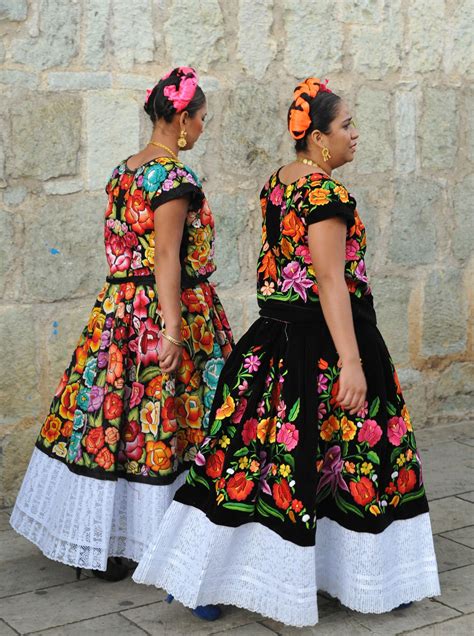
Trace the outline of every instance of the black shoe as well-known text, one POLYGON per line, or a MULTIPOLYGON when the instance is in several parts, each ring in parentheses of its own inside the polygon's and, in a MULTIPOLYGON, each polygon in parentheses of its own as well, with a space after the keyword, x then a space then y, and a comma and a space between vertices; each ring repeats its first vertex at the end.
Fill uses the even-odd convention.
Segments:
MULTIPOLYGON (((94 577, 110 582, 117 582, 128 577, 130 572, 130 568, 122 562, 122 560, 118 557, 110 557, 107 561, 107 568, 105 571, 93 569, 91 571, 94 577)), ((79 580, 82 572, 82 568, 76 566, 76 579, 79 580)))

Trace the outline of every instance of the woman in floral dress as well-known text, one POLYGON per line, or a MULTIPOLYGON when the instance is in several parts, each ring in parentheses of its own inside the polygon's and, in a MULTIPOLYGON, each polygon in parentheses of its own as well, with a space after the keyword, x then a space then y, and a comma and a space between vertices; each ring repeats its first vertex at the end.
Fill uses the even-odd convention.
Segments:
POLYGON ((237 344, 221 374, 210 418, 210 429, 184 484, 179 490, 134 575, 135 581, 163 587, 185 605, 200 603, 226 603, 241 606, 296 627, 318 622, 317 590, 327 591, 348 607, 361 612, 385 612, 412 601, 439 594, 438 574, 420 461, 412 425, 392 361, 376 325, 376 317, 365 265, 366 233, 353 198, 331 172, 353 159, 358 138, 347 105, 316 78, 309 78, 297 87, 289 113, 289 129, 296 142, 297 159, 272 174, 260 194, 263 217, 262 246, 258 263, 258 299, 261 316, 237 344))
POLYGON ((107 185, 108 203, 105 215, 105 249, 110 271, 55 394, 49 413, 43 425, 11 518, 13 528, 38 546, 47 557, 80 568, 90 568, 100 577, 116 580, 127 574, 125 566, 111 557, 125 557, 138 561, 147 545, 206 434, 218 376, 231 347, 232 338, 227 319, 209 277, 214 271, 214 221, 197 175, 177 158, 178 150, 191 149, 202 132, 207 104, 193 68, 181 67, 166 75, 147 95, 145 109, 154 124, 152 139, 145 149, 121 163, 114 170, 107 185))

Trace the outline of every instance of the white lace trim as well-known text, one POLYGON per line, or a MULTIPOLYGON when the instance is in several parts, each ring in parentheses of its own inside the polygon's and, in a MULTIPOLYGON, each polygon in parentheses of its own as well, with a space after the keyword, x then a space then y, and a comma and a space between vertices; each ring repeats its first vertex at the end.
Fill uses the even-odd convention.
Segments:
POLYGON ((105 570, 108 556, 120 556, 139 561, 156 530, 178 487, 184 483, 185 474, 181 474, 173 484, 161 486, 130 482, 123 479, 116 481, 101 480, 72 473, 64 464, 35 448, 11 516, 11 525, 19 533, 35 544, 48 558, 70 565, 90 569, 105 570))
POLYGON ((380 534, 359 533, 345 529, 332 520, 324 519, 318 522, 316 547, 301 547, 283 539, 272 531, 257 523, 249 523, 236 529, 214 524, 198 509, 174 501, 133 576, 135 581, 163 588, 188 607, 212 603, 233 604, 296 627, 313 625, 318 622, 317 589, 323 590, 336 597, 347 607, 361 612, 372 613, 387 612, 401 604, 440 594, 439 583, 430 522, 428 513, 409 519, 395 522, 380 534))

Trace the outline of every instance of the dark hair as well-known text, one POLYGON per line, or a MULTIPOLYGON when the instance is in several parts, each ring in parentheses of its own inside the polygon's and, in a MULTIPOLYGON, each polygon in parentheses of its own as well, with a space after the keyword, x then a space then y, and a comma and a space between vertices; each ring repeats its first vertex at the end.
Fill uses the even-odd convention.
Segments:
MULTIPOLYGON (((178 87, 182 75, 178 74, 178 68, 175 68, 166 79, 161 79, 154 87, 147 101, 144 105, 144 110, 149 116, 153 124, 160 119, 164 119, 167 123, 171 122, 174 115, 177 112, 172 102, 163 93, 165 87, 171 85, 178 87)), ((184 110, 188 113, 191 118, 204 106, 206 99, 204 93, 199 84, 191 101, 184 110)))
MULTIPOLYGON (((329 133, 332 121, 336 118, 341 98, 334 93, 320 91, 314 98, 310 98, 307 94, 302 95, 310 105, 310 110, 309 115, 311 120, 311 124, 307 130, 304 137, 295 141, 295 150, 299 152, 307 149, 307 140, 308 136, 313 130, 318 130, 325 134, 329 133)), ((294 104, 292 104, 288 113, 288 119, 289 121, 290 111, 294 104)))

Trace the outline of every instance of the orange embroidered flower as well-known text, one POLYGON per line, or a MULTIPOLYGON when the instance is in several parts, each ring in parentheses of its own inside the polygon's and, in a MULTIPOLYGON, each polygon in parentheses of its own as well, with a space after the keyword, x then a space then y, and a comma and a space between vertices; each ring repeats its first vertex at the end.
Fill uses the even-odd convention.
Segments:
POLYGON ((181 296, 182 301, 191 313, 199 313, 201 309, 201 302, 193 289, 183 289, 181 296))
POLYGON ((53 415, 48 415, 45 421, 41 430, 41 436, 47 439, 47 441, 51 443, 55 441, 60 435, 61 424, 61 420, 57 417, 53 415))
POLYGON ((229 394, 221 407, 217 409, 215 419, 220 420, 225 419, 229 417, 234 413, 235 409, 235 402, 233 398, 229 394))
POLYGON ((410 415, 406 406, 407 405, 404 405, 402 410, 401 415, 406 425, 408 431, 411 432, 413 431, 410 415))
POLYGON ((198 395, 192 395, 185 393, 175 398, 176 408, 176 416, 180 427, 185 428, 189 427, 194 428, 200 428, 202 423, 202 419, 204 415, 204 411, 203 406, 198 395))
POLYGON ((285 215, 282 223, 283 227, 282 234, 289 236, 293 238, 295 242, 299 242, 305 233, 305 229, 303 224, 294 211, 293 210, 285 215))
POLYGON ((328 419, 324 421, 321 427, 320 437, 325 441, 330 441, 337 430, 339 430, 340 426, 339 422, 335 416, 331 415, 328 419))
POLYGON ((121 377, 123 372, 123 356, 121 351, 115 344, 111 344, 109 351, 109 357, 106 378, 107 383, 113 384, 115 380, 121 377))
POLYGON ((261 443, 263 444, 267 438, 270 443, 274 443, 276 439, 276 418, 272 417, 273 418, 267 418, 260 420, 257 426, 257 436, 261 443))
POLYGON ((342 439, 345 441, 351 441, 355 437, 357 430, 357 426, 345 416, 343 416, 340 423, 342 432, 342 439))
POLYGON ((73 423, 70 419, 63 424, 63 425, 61 429, 61 435, 65 437, 70 437, 72 433, 73 429, 73 423))
POLYGON ((339 198, 342 203, 346 203, 349 201, 348 192, 343 186, 336 186, 334 189, 334 193, 338 195, 339 198))
POLYGON ((177 373, 176 378, 179 382, 185 385, 189 385, 193 372, 194 374, 195 367, 194 363, 189 354, 186 348, 182 348, 183 355, 181 365, 177 373))
POLYGON ((66 386, 62 394, 61 398, 61 402, 60 406, 59 411, 60 416, 65 420, 73 420, 75 410, 76 410, 77 395, 79 388, 79 383, 76 382, 66 386))
POLYGON ((81 373, 83 372, 85 365, 87 361, 87 354, 89 347, 87 340, 84 345, 77 347, 75 351, 75 357, 76 361, 74 371, 81 373))
POLYGON ((150 381, 146 387, 145 392, 147 396, 152 397, 157 399, 161 399, 162 391, 162 375, 160 374, 154 378, 150 380, 150 381))
POLYGON ((118 429, 117 429, 113 427, 108 427, 105 431, 105 440, 109 445, 113 445, 117 443, 120 437, 120 433, 119 433, 118 429))
POLYGON ((270 278, 275 281, 277 280, 277 270, 275 258, 271 250, 268 250, 263 257, 262 262, 258 270, 259 273, 263 273, 263 278, 265 279, 270 278))
POLYGON ((159 472, 169 470, 171 463, 172 451, 164 442, 160 441, 155 442, 153 441, 146 442, 146 465, 154 471, 159 472))
POLYGON ((324 205, 329 203, 328 193, 330 195, 330 190, 319 187, 321 188, 316 188, 312 190, 309 194, 309 200, 312 205, 324 205))
POLYGON ((113 466, 115 460, 113 453, 109 449, 104 447, 97 454, 95 458, 96 463, 104 469, 107 470, 113 466))
POLYGON ((197 315, 191 326, 193 340, 198 350, 201 350, 208 354, 212 353, 214 344, 214 338, 212 333, 207 328, 206 322, 202 316, 197 315))

